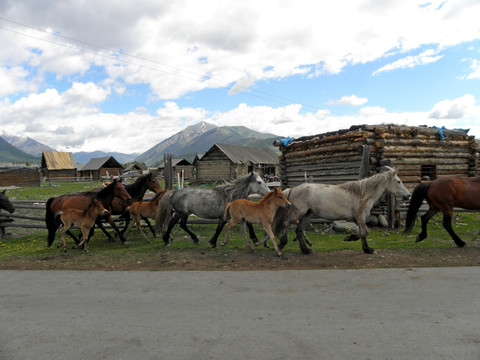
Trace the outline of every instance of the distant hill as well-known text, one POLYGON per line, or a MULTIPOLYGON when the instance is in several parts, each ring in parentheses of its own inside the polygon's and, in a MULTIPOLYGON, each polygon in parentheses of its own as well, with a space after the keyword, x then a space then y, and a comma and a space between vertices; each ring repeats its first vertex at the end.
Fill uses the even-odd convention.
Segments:
POLYGON ((111 152, 95 151, 93 152, 77 152, 73 153, 74 159, 83 164, 87 164, 91 159, 105 157, 109 156, 113 156, 119 163, 123 164, 127 163, 132 162, 138 157, 139 153, 128 154, 116 152, 111 152))
POLYGON ((149 167, 158 166, 163 160, 163 154, 172 153, 174 157, 192 159, 196 153, 204 153, 216 143, 247 146, 253 146, 270 147, 275 151, 279 150, 272 145, 274 140, 280 137, 273 134, 260 133, 243 126, 232 126, 218 127, 208 123, 203 122, 198 124, 191 126, 167 139, 153 147, 138 157, 136 161, 146 163, 149 167))
POLYGON ((163 154, 184 154, 182 147, 196 137, 212 129, 216 128, 216 126, 205 122, 203 122, 190 126, 170 137, 151 148, 135 159, 138 162, 143 162, 151 167, 159 165, 163 160, 163 154))
POLYGON ((33 139, 29 137, 24 136, 20 136, 8 135, 4 134, 2 137, 9 143, 19 149, 28 154, 41 158, 43 152, 47 151, 51 152, 56 150, 33 139))
POLYGON ((0 162, 25 163, 27 162, 32 163, 39 163, 42 157, 36 157, 23 151, 12 145, 8 142, 2 137, 0 137, 0 162))

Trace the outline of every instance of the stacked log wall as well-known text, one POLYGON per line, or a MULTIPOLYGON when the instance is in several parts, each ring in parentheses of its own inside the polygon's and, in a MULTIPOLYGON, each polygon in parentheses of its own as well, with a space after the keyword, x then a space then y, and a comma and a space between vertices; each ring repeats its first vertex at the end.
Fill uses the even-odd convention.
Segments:
POLYGON ((437 177, 448 176, 473 176, 478 175, 478 145, 473 136, 468 136, 464 131, 443 130, 444 140, 441 139, 439 131, 434 128, 391 125, 361 125, 345 130, 296 139, 287 147, 281 145, 280 168, 280 174, 283 187, 291 187, 299 185, 307 180, 315 182, 330 183, 335 184, 358 179, 361 164, 362 152, 362 145, 370 145, 370 174, 374 173, 377 167, 389 161, 398 169, 400 178, 411 191, 422 179, 421 169, 423 165, 435 165, 437 177))

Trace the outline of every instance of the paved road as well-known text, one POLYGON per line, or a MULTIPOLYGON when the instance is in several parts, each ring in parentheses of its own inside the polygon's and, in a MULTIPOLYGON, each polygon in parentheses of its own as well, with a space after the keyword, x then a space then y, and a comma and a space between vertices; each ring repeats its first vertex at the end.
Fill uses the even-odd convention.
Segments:
POLYGON ((77 271, 0 271, 0 359, 63 359, 339 359, 343 360, 354 359, 480 359, 480 268, 287 271, 215 272, 99 272, 77 271))

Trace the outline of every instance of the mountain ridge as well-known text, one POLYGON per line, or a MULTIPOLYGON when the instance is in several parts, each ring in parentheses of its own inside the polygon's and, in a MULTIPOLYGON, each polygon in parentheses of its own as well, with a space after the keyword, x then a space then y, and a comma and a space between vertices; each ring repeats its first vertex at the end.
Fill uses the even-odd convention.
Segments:
POLYGON ((174 157, 183 157, 193 159, 196 153, 203 153, 210 149, 216 143, 235 145, 269 147, 274 151, 278 150, 271 144, 279 136, 268 133, 261 133, 243 126, 218 126, 204 122, 190 126, 167 139, 157 144, 135 159, 138 162, 143 162, 148 166, 158 166, 163 160, 163 154, 172 153, 174 157))

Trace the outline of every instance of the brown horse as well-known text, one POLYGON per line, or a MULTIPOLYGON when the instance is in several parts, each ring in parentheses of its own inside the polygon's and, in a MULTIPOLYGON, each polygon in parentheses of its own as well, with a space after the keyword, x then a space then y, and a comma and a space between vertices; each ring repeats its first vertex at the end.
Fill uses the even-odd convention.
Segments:
POLYGON ((275 187, 273 191, 271 191, 264 196, 260 202, 255 202, 244 199, 240 199, 227 203, 224 210, 224 220, 227 221, 230 215, 231 221, 225 225, 225 241, 220 245, 224 246, 228 241, 228 233, 231 228, 237 224, 241 223, 241 231, 246 245, 252 250, 251 246, 247 238, 245 230, 245 225, 247 221, 253 224, 262 224, 267 234, 263 240, 255 245, 260 245, 265 243, 269 236, 279 257, 282 255, 276 243, 274 234, 271 227, 277 208, 281 207, 288 208, 292 205, 287 199, 279 187, 275 187))
MULTIPOLYGON (((113 182, 100 190, 84 192, 77 194, 59 196, 48 199, 46 205, 46 214, 45 219, 48 231, 48 239, 47 246, 50 247, 54 241, 56 231, 60 225, 60 223, 55 216, 55 214, 66 209, 73 208, 81 210, 85 210, 89 206, 93 199, 99 200, 108 211, 110 209, 114 196, 120 197, 126 200, 131 198, 130 196, 126 191, 124 186, 121 181, 113 180, 113 182)), ((119 235, 123 243, 126 241, 115 224, 110 214, 109 213, 107 218, 109 223, 119 235)), ((78 245, 79 240, 69 231, 67 232, 75 241, 78 245)), ((103 216, 97 218, 97 224, 102 220, 103 216)), ((111 238, 110 234, 104 230, 105 233, 111 238)), ((93 232, 93 227, 90 231, 93 232)))
MULTIPOLYGON (((133 219, 139 232, 143 236, 147 243, 151 242, 141 229, 141 225, 140 220, 143 219, 147 224, 156 238, 156 234, 149 221, 148 218, 155 219, 157 214, 157 210, 159 202, 164 194, 168 191, 163 189, 162 191, 157 192, 155 196, 149 201, 138 201, 133 203, 129 208, 129 212, 133 219)), ((129 223, 129 224, 125 232, 125 238, 127 238, 130 229, 133 223, 133 221, 129 223)))
POLYGON ((480 177, 443 177, 434 180, 429 183, 421 183, 414 189, 406 217, 405 232, 410 232, 414 225, 417 213, 424 199, 428 202, 429 209, 421 218, 422 231, 417 237, 416 241, 419 242, 423 240, 427 237, 427 225, 429 220, 436 214, 441 211, 443 215, 443 226, 450 235, 458 247, 462 247, 466 245, 454 231, 451 224, 452 215, 454 206, 470 210, 480 210, 480 177))
MULTIPOLYGON (((108 211, 104 207, 98 200, 93 200, 85 211, 71 208, 59 212, 60 217, 63 227, 61 230, 61 236, 64 252, 67 252, 65 234, 73 224, 80 227, 83 235, 83 240, 78 244, 77 248, 80 248, 83 244, 85 252, 88 252, 87 246, 90 229, 94 226, 97 216, 104 216, 108 215, 108 211)), ((57 246, 60 247, 61 243, 57 246)))

